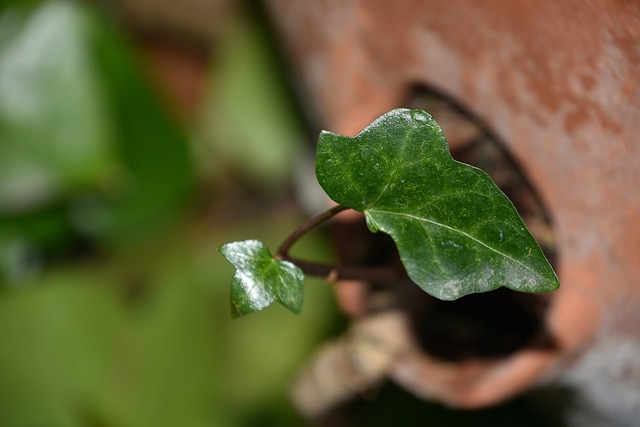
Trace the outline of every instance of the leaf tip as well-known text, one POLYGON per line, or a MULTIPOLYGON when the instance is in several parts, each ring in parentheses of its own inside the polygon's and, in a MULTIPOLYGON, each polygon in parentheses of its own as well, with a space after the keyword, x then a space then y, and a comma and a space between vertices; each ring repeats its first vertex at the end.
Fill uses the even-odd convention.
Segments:
POLYGON ((238 306, 233 299, 232 297, 230 300, 230 309, 231 317, 232 319, 236 319, 243 316, 243 315, 248 313, 242 313, 238 306))
POLYGON ((542 288, 541 292, 551 292, 555 291, 560 288, 560 282, 557 276, 553 270, 552 268, 553 278, 553 279, 549 281, 549 285, 542 288))

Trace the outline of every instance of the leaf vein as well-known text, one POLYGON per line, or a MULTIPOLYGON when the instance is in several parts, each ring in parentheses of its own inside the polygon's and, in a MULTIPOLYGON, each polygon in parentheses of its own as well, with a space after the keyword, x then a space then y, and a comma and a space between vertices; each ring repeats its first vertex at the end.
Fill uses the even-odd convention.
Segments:
MULTIPOLYGON (((380 192, 376 198, 369 205, 375 205, 386 192, 391 185, 394 181, 398 174, 401 165, 400 162, 395 162, 392 168, 388 173, 388 178, 385 184, 380 192)), ((402 140, 399 151, 396 158, 405 159, 405 152, 410 141, 410 137, 415 131, 414 129, 410 129, 409 131, 405 133, 404 137, 402 140)))
POLYGON ((518 260, 490 246, 467 233, 436 221, 420 217, 406 213, 385 211, 376 209, 370 209, 367 211, 372 212, 394 216, 408 217, 419 222, 426 222, 441 227, 445 228, 451 231, 462 235, 468 238, 492 251, 517 264, 533 273, 537 276, 541 275, 534 269, 518 260))

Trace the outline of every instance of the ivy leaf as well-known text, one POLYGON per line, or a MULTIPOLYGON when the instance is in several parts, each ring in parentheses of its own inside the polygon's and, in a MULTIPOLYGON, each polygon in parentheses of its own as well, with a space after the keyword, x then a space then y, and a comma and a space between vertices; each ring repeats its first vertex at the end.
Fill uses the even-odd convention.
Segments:
POLYGON ((451 156, 442 130, 429 114, 420 110, 397 109, 382 115, 354 138, 323 131, 318 141, 316 173, 319 182, 330 197, 339 204, 364 212, 368 227, 372 232, 383 231, 395 240, 402 261, 410 278, 429 294, 444 300, 452 300, 468 294, 488 291, 504 286, 518 291, 533 292, 551 291, 559 286, 558 279, 535 240, 526 227, 511 202, 482 170, 453 160, 451 156))
POLYGON ((303 286, 304 274, 300 268, 287 261, 275 260, 263 242, 255 240, 246 241, 234 242, 220 246, 219 250, 222 254, 236 269, 232 282, 231 295, 232 316, 236 318, 265 308, 275 301, 280 303, 293 313, 300 314, 303 298, 303 286))

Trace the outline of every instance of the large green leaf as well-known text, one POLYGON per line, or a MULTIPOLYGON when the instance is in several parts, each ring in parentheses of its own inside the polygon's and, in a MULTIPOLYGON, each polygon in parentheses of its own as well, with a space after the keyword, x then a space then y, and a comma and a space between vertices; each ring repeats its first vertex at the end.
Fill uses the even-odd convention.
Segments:
POLYGON ((400 256, 410 278, 428 293, 444 300, 452 300, 471 293, 484 292, 503 286, 525 292, 551 291, 559 286, 556 275, 510 201, 481 170, 452 159, 442 130, 429 114, 420 110, 397 109, 381 116, 354 138, 322 131, 318 143, 316 172, 320 184, 331 198, 342 205, 364 212, 369 229, 374 232, 380 230, 392 236, 397 245, 400 256))
POLYGON ((240 241, 221 245, 220 251, 225 257, 236 269, 232 282, 231 296, 232 316, 237 317, 261 310, 276 301, 298 315, 302 307, 304 274, 301 269, 290 262, 274 259, 269 251, 262 242, 255 240, 240 241))

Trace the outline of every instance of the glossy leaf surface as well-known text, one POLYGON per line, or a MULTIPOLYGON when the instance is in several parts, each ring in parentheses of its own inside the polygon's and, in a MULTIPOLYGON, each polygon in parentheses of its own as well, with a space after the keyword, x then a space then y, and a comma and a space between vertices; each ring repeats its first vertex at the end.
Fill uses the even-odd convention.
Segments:
POLYGON ((364 213, 369 229, 374 232, 380 230, 392 236, 396 243, 400 256, 410 278, 428 293, 443 300, 452 300, 468 294, 488 291, 503 286, 519 291, 532 292, 552 291, 559 286, 556 275, 511 202, 484 172, 474 167, 456 161, 451 157, 443 131, 428 113, 420 110, 397 109, 383 115, 353 138, 322 131, 318 144, 316 173, 321 186, 334 201, 364 213))
POLYGON ((302 308, 304 274, 301 269, 290 262, 274 259, 269 251, 262 242, 255 240, 249 240, 238 242, 229 243, 220 247, 220 251, 223 255, 236 269, 232 282, 231 299, 232 317, 239 317, 263 309, 277 301, 294 313, 298 314, 302 308))

